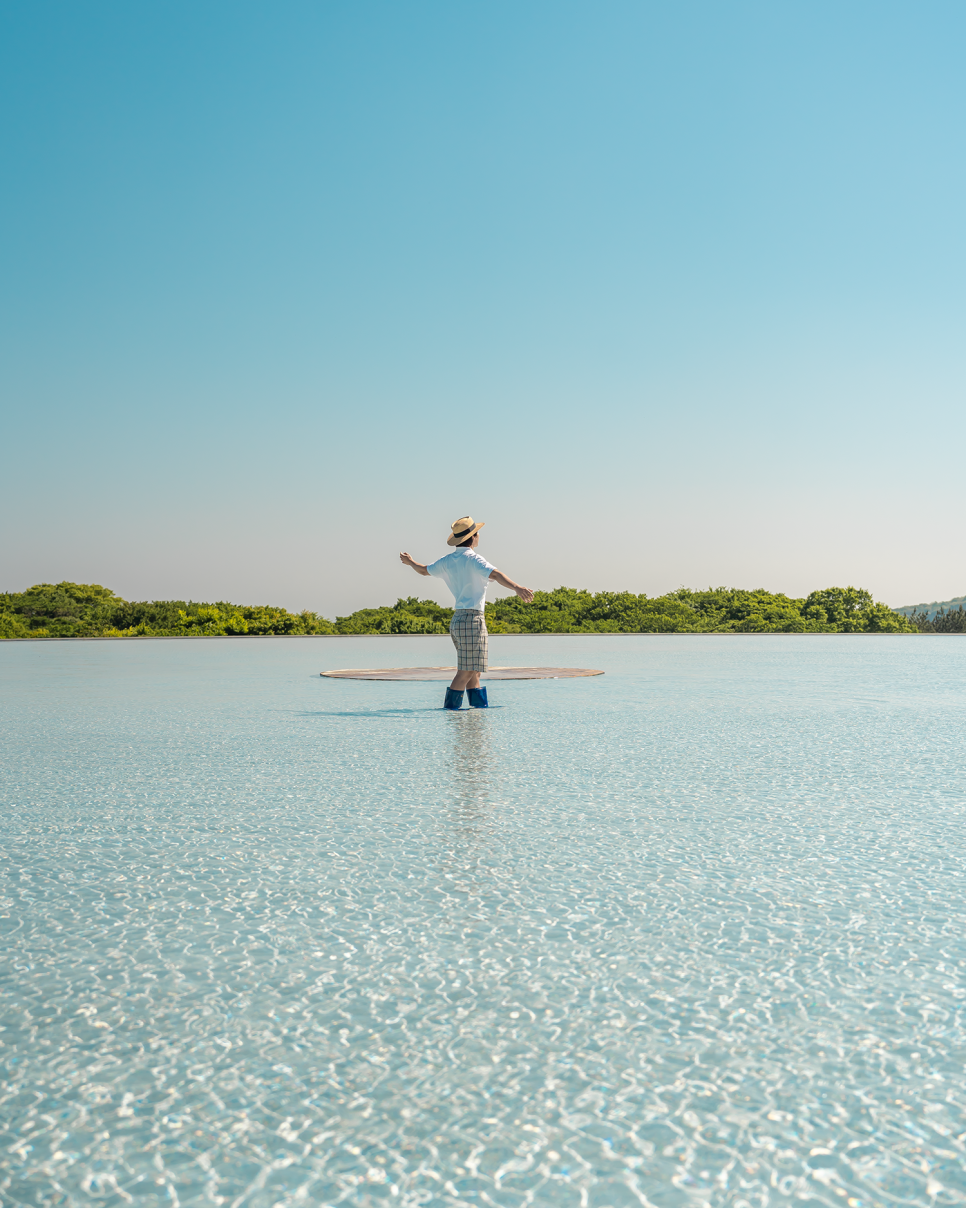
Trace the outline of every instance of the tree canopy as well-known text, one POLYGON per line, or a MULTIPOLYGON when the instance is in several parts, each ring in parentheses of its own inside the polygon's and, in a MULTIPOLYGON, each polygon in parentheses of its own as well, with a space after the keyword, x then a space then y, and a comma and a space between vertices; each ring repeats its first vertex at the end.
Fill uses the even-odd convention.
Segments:
POLYGON ((274 606, 244 606, 223 602, 211 604, 180 601, 128 602, 101 586, 64 582, 57 584, 38 584, 23 593, 0 593, 0 638, 33 637, 103 637, 236 635, 330 633, 336 632, 332 623, 312 612, 294 614, 274 606))
MULTIPOLYGON (((963 632, 963 611, 934 621, 917 615, 910 619, 873 600, 869 592, 854 587, 821 589, 802 599, 757 589, 714 588, 699 592, 684 588, 656 598, 627 592, 597 592, 560 586, 549 592, 537 591, 530 606, 511 596, 486 604, 486 621, 490 633, 583 633, 606 632, 684 633, 847 633, 963 632)), ((430 600, 400 597, 394 605, 362 609, 331 621, 311 611, 292 613, 279 607, 178 601, 127 602, 103 586, 65 582, 36 585, 21 593, 0 593, 0 638, 255 635, 280 634, 446 634, 453 611, 430 600)))
POLYGON ((931 613, 925 611, 909 613, 909 619, 920 632, 931 633, 966 633, 966 610, 961 603, 958 608, 947 608, 942 607, 931 613))
POLYGON ((487 605, 487 625, 491 632, 555 632, 744 633, 915 632, 914 627, 883 604, 874 602, 869 592, 852 587, 829 588, 811 593, 807 598, 793 598, 761 589, 747 590, 720 587, 699 592, 684 588, 660 597, 610 592, 591 593, 568 588, 536 593, 532 605, 524 605, 515 595, 487 605))

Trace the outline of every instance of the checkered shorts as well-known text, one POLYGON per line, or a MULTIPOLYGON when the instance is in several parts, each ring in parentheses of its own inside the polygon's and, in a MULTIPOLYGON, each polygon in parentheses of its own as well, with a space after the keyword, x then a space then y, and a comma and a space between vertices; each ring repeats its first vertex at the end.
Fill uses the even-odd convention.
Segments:
POLYGON ((457 670, 462 671, 486 672, 488 665, 488 634, 485 623, 484 612, 475 610, 456 610, 450 623, 450 634, 457 651, 457 670))

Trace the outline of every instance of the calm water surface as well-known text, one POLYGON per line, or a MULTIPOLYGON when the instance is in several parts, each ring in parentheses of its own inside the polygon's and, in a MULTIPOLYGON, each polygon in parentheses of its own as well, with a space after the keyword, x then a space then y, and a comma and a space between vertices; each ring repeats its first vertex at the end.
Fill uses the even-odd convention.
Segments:
POLYGON ((966 1201, 966 910, 964 906, 966 763, 966 639, 869 637, 490 639, 493 663, 595 665, 608 673, 592 680, 491 684, 489 712, 442 712, 443 685, 320 680, 322 668, 450 662, 449 639, 244 639, 0 644, 3 834, 0 855, 0 1205, 383 1205, 616 1206, 633 1205, 947 1205, 966 1201))

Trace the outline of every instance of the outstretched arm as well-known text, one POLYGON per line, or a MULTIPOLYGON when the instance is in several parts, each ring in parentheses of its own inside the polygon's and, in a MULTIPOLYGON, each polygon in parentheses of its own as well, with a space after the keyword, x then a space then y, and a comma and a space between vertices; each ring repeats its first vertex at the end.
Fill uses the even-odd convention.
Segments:
POLYGON ((401 562, 405 565, 411 566, 418 574, 429 577, 429 573, 426 565, 416 562, 409 553, 404 552, 399 554, 401 562))
POLYGON ((489 575, 490 579, 513 591, 526 603, 532 602, 534 593, 531 589, 521 586, 495 568, 489 575))

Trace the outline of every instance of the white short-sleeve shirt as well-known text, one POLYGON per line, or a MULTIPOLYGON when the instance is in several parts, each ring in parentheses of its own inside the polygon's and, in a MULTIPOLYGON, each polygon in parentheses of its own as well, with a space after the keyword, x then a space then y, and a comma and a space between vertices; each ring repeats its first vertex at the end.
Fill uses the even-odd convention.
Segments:
POLYGON ((426 567, 430 575, 441 578, 447 585, 455 597, 455 609, 483 611, 490 572, 496 568, 470 547, 457 549, 426 567))

